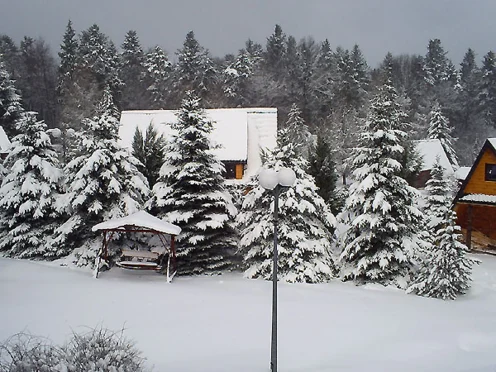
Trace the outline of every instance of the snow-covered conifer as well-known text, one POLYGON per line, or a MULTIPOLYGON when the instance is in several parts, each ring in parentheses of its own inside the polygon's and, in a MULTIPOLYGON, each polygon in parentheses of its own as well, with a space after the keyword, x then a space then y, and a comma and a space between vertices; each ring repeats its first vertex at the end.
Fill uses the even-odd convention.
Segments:
POLYGON ((286 124, 287 129, 288 127, 287 135, 289 138, 288 140, 294 144, 298 155, 303 155, 306 159, 308 156, 309 149, 311 146, 311 134, 303 118, 302 117, 302 113, 298 106, 294 102, 288 114, 288 118, 286 124))
POLYGON ((331 149, 328 141, 323 133, 318 133, 315 145, 311 150, 309 158, 309 164, 308 173, 314 177, 316 186, 318 187, 318 193, 324 200, 330 208, 335 215, 341 209, 342 203, 339 193, 336 188, 337 180, 338 175, 337 175, 335 163, 332 157, 331 149))
MULTIPOLYGON (((296 146, 292 141, 291 125, 279 131, 276 148, 268 156, 265 167, 277 170, 284 166, 293 169, 297 177, 295 185, 279 196, 278 242, 279 264, 278 268, 279 280, 287 282, 300 282, 314 283, 329 281, 335 275, 335 266, 331 255, 332 233, 335 227, 336 219, 318 193, 314 178, 307 173, 308 163, 298 151, 296 146)), ((261 187, 255 178, 251 185, 251 191, 245 196, 241 210, 237 217, 241 232, 240 250, 244 257, 247 268, 245 275, 250 278, 259 278, 270 279, 272 275, 273 229, 274 219, 272 194, 261 187)))
POLYGON ((188 91, 177 114, 178 120, 172 127, 175 132, 166 148, 166 158, 158 183, 154 186, 151 200, 149 205, 152 211, 162 218, 181 227, 182 231, 177 240, 179 264, 178 272, 182 275, 208 273, 217 273, 229 267, 231 263, 231 255, 235 245, 234 232, 231 221, 232 214, 231 203, 225 188, 223 175, 224 167, 212 152, 213 148, 210 137, 213 127, 212 123, 207 119, 198 99, 193 92, 188 91))
POLYGON ((130 29, 126 35, 122 45, 121 62, 121 67, 119 71, 119 75, 123 83, 121 95, 121 106, 123 110, 144 109, 147 105, 145 92, 147 92, 143 81, 145 68, 144 64, 145 60, 145 56, 136 31, 130 29))
POLYGON ((169 81, 172 70, 172 65, 163 49, 157 46, 148 52, 144 63, 145 71, 145 81, 147 86, 147 90, 151 93, 152 103, 153 108, 158 109, 164 109, 167 97, 170 92, 169 81))
POLYGON ((140 210, 149 192, 148 184, 145 178, 136 168, 139 163, 129 152, 118 144, 118 125, 117 112, 113 103, 110 91, 106 89, 98 109, 100 115, 83 120, 83 126, 84 130, 75 134, 78 146, 75 157, 65 167, 67 193, 66 197, 68 220, 55 231, 53 239, 49 245, 62 251, 61 254, 68 253, 71 247, 84 243, 84 239, 92 236, 91 227, 102 221, 123 216, 140 210))
POLYGON ((344 239, 344 247, 340 259, 349 265, 349 271, 345 272, 345 280, 352 279, 358 282, 374 282, 388 284, 409 273, 411 266, 411 260, 415 246, 420 243, 418 233, 421 215, 414 203, 417 194, 400 175, 402 170, 401 161, 403 155, 406 133, 401 130, 403 126, 402 120, 404 116, 397 101, 397 95, 391 80, 391 64, 385 69, 386 79, 373 100, 365 131, 361 136, 359 145, 352 156, 354 182, 351 186, 345 205, 345 216, 349 216, 351 223, 344 239))
POLYGON ((449 124, 448 119, 443 115, 442 110, 440 104, 436 101, 433 106, 430 112, 429 116, 429 120, 428 137, 431 139, 439 139, 446 154, 450 162, 454 167, 458 168, 458 162, 456 154, 453 145, 454 140, 451 134, 453 128, 449 124))
POLYGON ((444 169, 440 163, 439 157, 437 157, 430 174, 430 178, 426 183, 425 190, 427 194, 424 210, 429 218, 428 226, 430 230, 437 230, 446 213, 446 209, 451 201, 452 197, 449 192, 450 188, 450 183, 444 173, 444 169))
POLYGON ((449 299, 453 300, 459 295, 466 293, 470 287, 472 267, 475 262, 466 255, 468 249, 460 240, 460 227, 455 224, 456 217, 456 213, 447 205, 444 210, 444 214, 442 217, 442 222, 434 233, 433 246, 426 258, 422 263, 413 283, 407 290, 422 296, 433 297, 447 300, 449 299))
POLYGON ((36 112, 24 112, 16 123, 19 134, 13 139, 12 148, 4 163, 6 173, 0 189, 0 203, 2 231, 0 235, 0 250, 4 251, 9 255, 23 258, 32 257, 52 257, 57 254, 45 249, 45 241, 53 232, 57 224, 58 212, 57 203, 60 198, 61 184, 63 174, 59 166, 57 155, 53 148, 46 124, 36 119, 36 112))
POLYGON ((20 116, 23 111, 20 94, 19 96, 14 85, 14 81, 10 77, 10 75, 6 68, 1 55, 0 53, 0 124, 10 139, 16 134, 16 121, 20 116))
POLYGON ((138 167, 142 174, 147 178, 150 188, 154 186, 159 177, 159 173, 165 159, 165 140, 163 135, 159 135, 152 123, 147 128, 144 138, 139 128, 136 128, 132 146, 133 150, 132 152, 135 158, 139 160, 141 163, 138 167))

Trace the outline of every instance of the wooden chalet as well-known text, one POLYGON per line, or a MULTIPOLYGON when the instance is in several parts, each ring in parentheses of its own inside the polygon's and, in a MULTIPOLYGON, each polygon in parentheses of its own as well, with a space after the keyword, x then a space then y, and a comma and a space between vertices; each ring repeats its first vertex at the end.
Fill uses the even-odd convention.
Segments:
POLYGON ((496 249, 492 244, 492 240, 496 240, 496 137, 487 139, 469 172, 467 176, 462 183, 454 201, 454 208, 457 214, 457 224, 466 230, 465 239, 467 246, 471 248, 474 234, 487 237, 485 248, 496 249))
MULTIPOLYGON (((247 180, 257 173, 262 164, 260 150, 271 150, 276 147, 277 131, 277 108, 226 108, 224 109, 205 109, 206 118, 212 122, 213 126, 211 137, 212 144, 218 146, 212 151, 224 165, 225 169, 224 178, 234 180, 247 180)), ((153 125, 159 134, 163 135, 168 141, 174 133, 171 125, 177 122, 177 111, 171 110, 137 110, 135 111, 123 111, 121 115, 119 130, 120 143, 126 148, 131 149, 135 130, 138 129, 144 133, 149 125, 153 125)))

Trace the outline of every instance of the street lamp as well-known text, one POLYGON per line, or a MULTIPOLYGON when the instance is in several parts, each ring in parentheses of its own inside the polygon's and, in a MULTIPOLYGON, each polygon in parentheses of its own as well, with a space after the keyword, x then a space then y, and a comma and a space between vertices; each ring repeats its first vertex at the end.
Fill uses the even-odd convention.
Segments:
POLYGON ((278 261, 277 238, 278 209, 279 199, 279 195, 288 188, 294 185, 296 178, 296 174, 292 169, 286 168, 280 168, 279 171, 271 169, 263 169, 259 174, 259 182, 262 187, 273 192, 274 198, 274 228, 273 239, 274 243, 273 248, 273 261, 272 282, 273 286, 272 307, 272 324, 271 347, 271 372, 277 372, 277 293, 278 261))

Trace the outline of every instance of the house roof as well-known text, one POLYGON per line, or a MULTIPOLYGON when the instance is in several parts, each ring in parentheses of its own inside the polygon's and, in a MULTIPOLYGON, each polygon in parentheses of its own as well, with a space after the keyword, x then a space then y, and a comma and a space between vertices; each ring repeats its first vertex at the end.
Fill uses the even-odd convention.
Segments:
POLYGON ((422 157, 423 161, 421 171, 429 170, 433 169, 437 157, 439 157, 440 165, 445 169, 445 173, 450 175, 454 173, 453 168, 441 144, 440 140, 436 139, 429 139, 427 140, 423 140, 415 141, 415 146, 417 150, 422 157))
POLYGON ((471 167, 459 167, 455 172, 455 176, 457 180, 465 180, 467 177, 471 169, 471 167))
MULTIPOLYGON (((249 156, 250 147, 248 139, 249 123, 251 117, 262 114, 267 117, 271 118, 270 123, 267 128, 275 139, 277 128, 277 109, 273 108, 233 108, 229 109, 212 109, 204 110, 208 119, 212 120, 214 129, 211 135, 212 143, 221 146, 213 151, 221 161, 239 161, 246 162, 249 156)), ((176 111, 172 110, 153 110, 143 111, 123 111, 121 115, 119 134, 122 146, 132 149, 132 143, 136 127, 144 132, 150 123, 166 138, 170 137, 174 133, 169 124, 177 122, 176 111)), ((261 147, 267 147, 263 140, 263 136, 258 136, 258 141, 253 151, 259 151, 261 147)))
POLYGON ((125 217, 103 222, 92 227, 92 231, 96 232, 97 231, 118 229, 125 231, 127 226, 143 228, 167 234, 178 235, 181 231, 180 227, 167 222, 155 217, 144 211, 140 211, 125 217))
POLYGON ((11 146, 11 143, 6 134, 2 126, 0 126, 0 153, 7 153, 9 150, 11 146))
POLYGON ((488 138, 485 142, 481 149, 470 170, 463 181, 457 194, 454 200, 453 205, 459 202, 465 202, 477 204, 496 204, 496 201, 491 198, 485 198, 489 195, 477 196, 483 194, 469 194, 465 195, 464 191, 473 174, 479 163, 484 153, 488 150, 492 151, 496 156, 496 138, 488 138))

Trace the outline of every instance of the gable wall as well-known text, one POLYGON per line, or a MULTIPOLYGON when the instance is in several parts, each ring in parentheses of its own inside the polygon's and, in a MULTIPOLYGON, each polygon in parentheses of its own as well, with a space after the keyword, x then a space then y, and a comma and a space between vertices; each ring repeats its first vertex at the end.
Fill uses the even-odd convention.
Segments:
POLYGON ((484 153, 466 186, 464 190, 464 194, 475 194, 496 195, 496 181, 485 181, 485 164, 489 163, 496 164, 496 156, 491 149, 487 148, 484 153))

